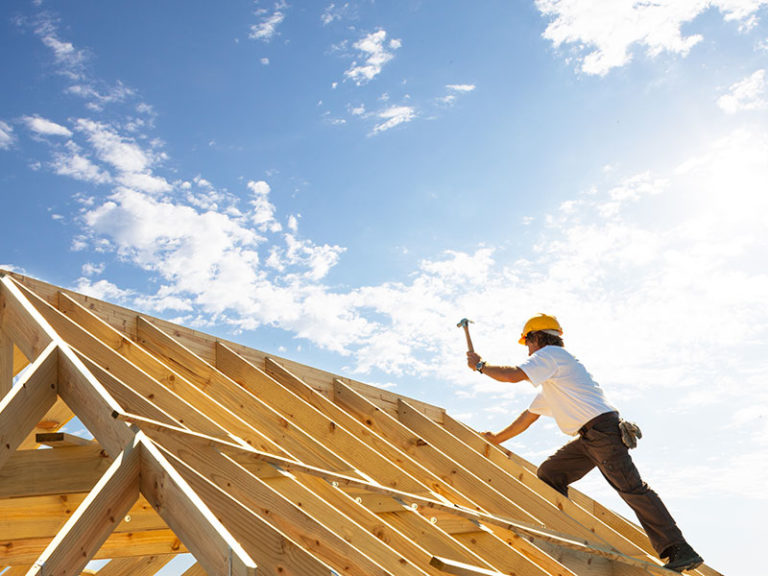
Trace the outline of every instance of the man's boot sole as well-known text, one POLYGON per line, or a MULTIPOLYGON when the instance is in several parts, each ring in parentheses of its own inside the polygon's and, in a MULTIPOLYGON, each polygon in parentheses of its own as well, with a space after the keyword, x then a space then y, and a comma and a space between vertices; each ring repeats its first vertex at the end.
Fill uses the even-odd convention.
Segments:
POLYGON ((687 570, 693 570, 703 564, 703 559, 699 559, 692 561, 685 565, 680 567, 671 567, 665 564, 664 568, 680 573, 687 570))

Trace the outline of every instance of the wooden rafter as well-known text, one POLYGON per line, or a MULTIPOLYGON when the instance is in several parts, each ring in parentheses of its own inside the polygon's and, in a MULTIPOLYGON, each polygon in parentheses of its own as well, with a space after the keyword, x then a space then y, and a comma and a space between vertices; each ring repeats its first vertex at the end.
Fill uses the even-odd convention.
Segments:
POLYGON ((139 497, 139 475, 141 467, 139 439, 135 437, 133 442, 126 446, 97 484, 52 541, 27 574, 27 576, 72 576, 80 573, 124 517, 139 497))
POLYGON ((0 400, 10 391, 13 384, 14 370, 14 348, 13 341, 0 326, 0 400))
POLYGON ((50 343, 46 349, 41 353, 23 379, 17 382, 0 402, 0 470, 26 437, 54 404, 56 399, 57 380, 58 348, 54 343, 50 343))
MULTIPOLYGON (((154 574, 177 554, 190 552, 196 561, 183 576, 277 574, 438 576, 447 573, 474 576, 521 574, 536 576, 631 576, 665 574, 639 527, 575 490, 567 499, 539 481, 534 465, 496 446, 437 407, 214 337, 9 272, 0 279, 0 566, 12 566, 5 574, 81 574, 88 559, 112 559, 97 574, 112 576, 154 574), (59 430, 74 414, 95 438, 90 440, 59 430)), ((694 575, 719 576, 704 565, 694 575)))

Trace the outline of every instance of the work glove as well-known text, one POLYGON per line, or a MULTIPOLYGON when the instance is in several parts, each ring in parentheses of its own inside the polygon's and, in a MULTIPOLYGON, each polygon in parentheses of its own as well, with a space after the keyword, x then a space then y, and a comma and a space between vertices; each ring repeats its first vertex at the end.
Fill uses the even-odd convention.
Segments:
POLYGON ((637 424, 622 419, 619 423, 619 427, 621 434, 623 444, 629 449, 634 449, 637 445, 637 440, 642 438, 642 432, 637 424))

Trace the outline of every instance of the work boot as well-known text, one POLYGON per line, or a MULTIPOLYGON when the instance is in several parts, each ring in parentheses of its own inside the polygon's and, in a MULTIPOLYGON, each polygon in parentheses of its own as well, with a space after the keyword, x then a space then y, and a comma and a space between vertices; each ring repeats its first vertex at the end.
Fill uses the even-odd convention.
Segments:
POLYGON ((702 564, 703 560, 692 548, 686 541, 682 543, 673 545, 664 551, 662 557, 667 557, 668 561, 664 566, 664 568, 680 572, 684 570, 691 570, 696 568, 702 564))

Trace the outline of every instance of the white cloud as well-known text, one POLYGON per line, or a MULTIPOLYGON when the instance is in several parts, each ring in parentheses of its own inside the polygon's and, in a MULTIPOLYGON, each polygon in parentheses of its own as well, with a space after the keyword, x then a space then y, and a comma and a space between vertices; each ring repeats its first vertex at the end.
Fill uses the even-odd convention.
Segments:
POLYGON ((57 136, 72 137, 72 132, 67 128, 50 120, 37 116, 25 116, 23 119, 29 129, 37 134, 49 136, 57 136))
POLYGON ((88 119, 79 119, 76 123, 77 129, 86 134, 87 138, 100 158, 122 172, 142 172, 148 170, 153 163, 153 159, 136 143, 119 135, 115 129, 105 124, 88 119))
POLYGON ((446 86, 447 89, 452 92, 464 93, 471 92, 475 90, 476 86, 472 84, 451 84, 446 86))
POLYGON ((355 43, 353 47, 359 51, 359 56, 364 62, 354 61, 350 67, 345 72, 345 77, 354 81, 358 86, 367 83, 381 73, 383 66, 394 58, 393 51, 399 49, 402 44, 400 40, 392 39, 387 43, 387 32, 381 29, 367 35, 355 43))
POLYGON ((335 3, 330 3, 324 10, 321 16, 321 21, 324 25, 328 25, 335 21, 340 19, 341 17, 339 13, 336 8, 335 3))
MULTIPOLYGON (((157 194, 170 191, 172 187, 163 177, 152 174, 152 168, 164 158, 164 154, 159 154, 141 146, 133 139, 122 136, 115 128, 106 124, 88 119, 78 119, 76 123, 77 131, 83 133, 98 159, 114 168, 118 173, 115 179, 122 184, 139 190, 157 194)), ((102 172, 95 168, 89 167, 87 174, 93 175, 102 172)), ((83 157, 77 157, 78 166, 85 164, 83 157)))
POLYGON ((15 140, 13 133, 13 128, 5 122, 0 121, 0 150, 5 150, 11 147, 15 140))
MULTIPOLYGON (((86 211, 83 218, 88 233, 81 243, 89 243, 104 250, 117 252, 120 257, 159 277, 164 282, 155 294, 134 294, 134 300, 153 310, 197 311, 197 320, 217 321, 243 329, 253 329, 263 323, 271 323, 300 334, 319 334, 322 328, 343 322, 334 316, 345 297, 338 298, 327 295, 324 288, 318 284, 338 261, 343 248, 298 238, 296 233, 298 226, 295 217, 290 220, 291 234, 280 234, 281 227, 274 217, 275 207, 269 202, 270 186, 264 181, 250 181, 247 186, 252 195, 248 210, 242 211, 237 208, 237 198, 221 196, 233 204, 204 211, 179 200, 159 199, 136 190, 118 188, 109 199, 86 211), (262 268, 262 252, 268 255, 267 268, 262 268), (263 237, 257 230, 269 234, 263 237), (330 300, 338 303, 329 307, 330 300)), ((328 342, 327 347, 340 351, 356 337, 354 332, 328 342)), ((88 284, 90 290, 99 289, 88 284)))
POLYGON ((463 94, 471 92, 475 90, 475 85, 469 84, 452 84, 446 85, 446 89, 449 93, 438 99, 442 104, 449 105, 455 103, 458 94, 463 94))
POLYGON ((90 276, 99 275, 103 273, 105 266, 103 263, 99 264, 95 264, 90 262, 86 262, 82 267, 82 274, 85 276, 90 276))
POLYGON ((677 0, 673 2, 636 2, 609 0, 536 0, 536 6, 550 21, 543 35, 546 39, 551 40, 556 48, 567 45, 573 49, 582 71, 588 74, 604 75, 614 68, 625 65, 632 59, 631 48, 636 45, 644 48, 651 57, 667 52, 684 56, 703 38, 697 34, 683 35, 681 28, 709 9, 716 8, 722 12, 726 20, 744 22, 753 19, 762 6, 768 4, 767 0, 677 0))
POLYGON ((147 173, 126 172, 121 174, 117 177, 117 181, 121 184, 128 187, 148 192, 154 194, 158 194, 171 191, 172 187, 165 178, 147 173))
POLYGON ((120 303, 124 303, 128 301, 134 293, 129 290, 125 290, 120 288, 113 283, 103 279, 93 282, 88 278, 82 277, 77 280, 75 289, 81 293, 99 299, 120 303))
POLYGON ((70 177, 80 181, 89 182, 96 184, 105 184, 111 182, 112 178, 110 174, 92 162, 75 143, 70 141, 66 145, 64 149, 54 152, 50 165, 56 174, 70 177))
POLYGON ((289 6, 284 2, 278 2, 271 13, 265 10, 258 11, 257 14, 260 18, 259 22, 251 27, 249 38, 269 42, 274 37, 277 32, 277 28, 284 20, 286 15, 284 10, 289 6))
POLYGON ((768 105, 768 83, 766 80, 765 69, 761 69, 756 71, 748 77, 732 85, 728 94, 721 96, 717 102, 721 109, 730 114, 745 110, 754 110, 765 109, 768 105))
POLYGON ((349 2, 345 2, 342 4, 330 3, 323 11, 321 15, 321 21, 324 26, 326 26, 338 21, 345 20, 353 20, 358 18, 358 13, 357 6, 353 3, 349 2))
POLYGON ((35 34, 40 38, 44 45, 51 49, 59 69, 60 73, 68 77, 73 80, 80 80, 84 75, 85 63, 87 59, 86 51, 76 49, 72 43, 61 40, 58 36, 58 31, 56 25, 53 20, 43 15, 34 30, 35 34))
POLYGON ((281 226, 275 219, 275 206, 269 201, 268 197, 271 190, 269 185, 264 181, 249 181, 247 186, 254 196, 251 202, 253 208, 251 220, 260 230, 265 231, 277 232, 281 230, 281 226))
MULTIPOLYGON (((67 93, 75 95, 89 101, 87 105, 91 110, 100 111, 108 104, 123 102, 136 94, 134 90, 125 86, 122 82, 118 81, 114 86, 101 91, 91 84, 76 84, 69 86, 66 90, 67 93)), ((148 110, 142 109, 146 112, 148 110)), ((141 112, 143 110, 136 110, 141 112)))
POLYGON ((381 133, 402 124, 412 121, 416 116, 414 108, 410 106, 404 106, 391 106, 377 113, 378 117, 383 120, 374 127, 373 134, 381 133))

